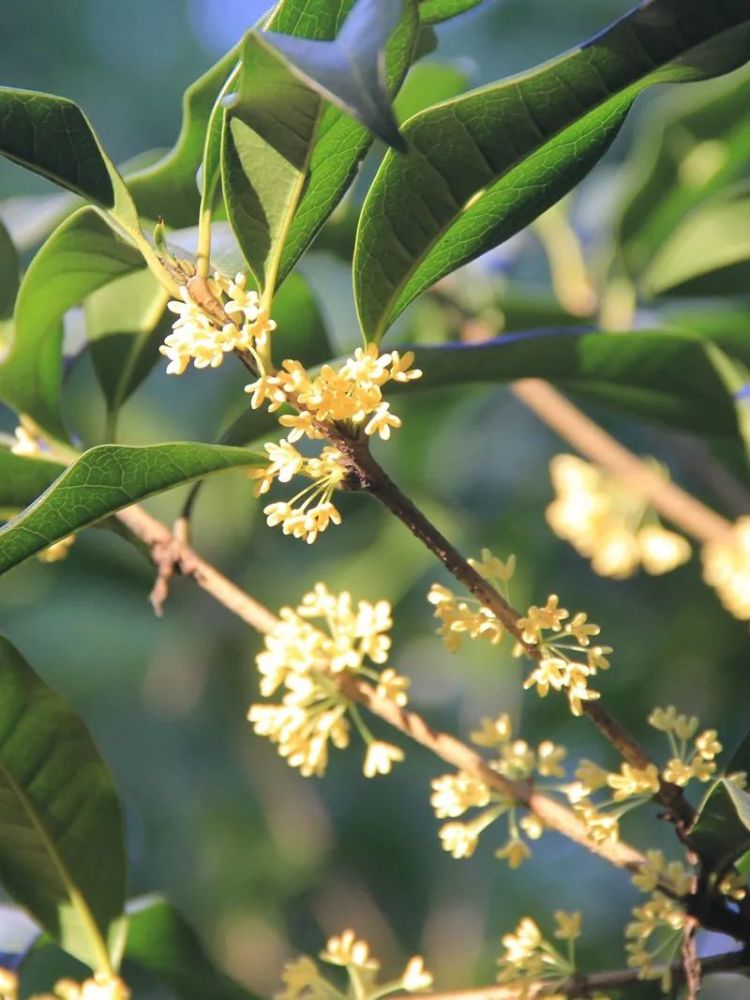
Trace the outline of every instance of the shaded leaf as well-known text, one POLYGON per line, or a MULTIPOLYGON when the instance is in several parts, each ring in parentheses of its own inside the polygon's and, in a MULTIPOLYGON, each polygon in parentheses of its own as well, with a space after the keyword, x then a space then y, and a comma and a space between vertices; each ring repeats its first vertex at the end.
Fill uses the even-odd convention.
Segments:
POLYGON ((265 463, 264 459, 242 449, 191 442, 136 447, 105 445, 90 449, 65 471, 33 505, 0 529, 0 573, 4 572, 58 540, 144 498, 213 473, 265 463))
POLYGON ((21 509, 29 505, 40 494, 64 471, 65 467, 57 462, 35 457, 16 455, 4 448, 0 448, 0 509, 21 509))
POLYGON ((20 266, 16 249, 5 226, 0 223, 0 321, 8 319, 12 316, 16 297, 18 291, 20 266))
POLYGON ((750 849, 750 795, 730 781, 722 779, 713 788, 702 805, 695 823, 690 833, 690 840, 708 871, 720 876, 750 849))
POLYGON ((64 700, 41 681, 13 646, 0 636, 0 879, 12 897, 28 911, 62 948, 94 967, 103 967, 108 951, 117 950, 125 893, 126 865, 121 811, 109 770, 101 759, 83 723, 64 700))
POLYGON ((385 50, 389 39, 400 19, 407 0, 356 0, 336 38, 330 41, 314 40, 268 31, 259 37, 282 55, 294 73, 305 83, 360 122, 391 146, 403 150, 405 146, 394 117, 385 71, 385 50))
POLYGON ((442 22, 454 17, 479 5, 483 0, 420 0, 419 9, 420 18, 425 24, 442 22))
POLYGON ((733 69, 750 57, 750 12, 744 0, 730 0, 720 5, 707 5, 701 0, 651 0, 573 52, 524 75, 486 87, 418 114, 403 127, 411 151, 403 157, 388 153, 367 196, 360 221, 355 262, 355 289, 361 323, 367 339, 379 339, 401 311, 419 294, 447 274, 512 236, 562 197, 584 177, 606 151, 619 130, 637 94, 654 83, 700 79, 733 69))
POLYGON ((158 898, 148 898, 128 906, 129 928, 125 957, 146 969, 174 991, 178 1000, 250 1000, 253 995, 221 972, 209 959, 197 934, 178 910, 165 900, 158 898))
POLYGON ((65 438, 66 434, 60 412, 62 361, 62 320, 65 312, 91 292, 112 280, 142 267, 142 257, 134 248, 116 236, 97 210, 87 207, 77 211, 62 223, 35 256, 21 283, 15 310, 15 336, 8 356, 0 366, 0 398, 19 411, 29 415, 54 438, 65 438))

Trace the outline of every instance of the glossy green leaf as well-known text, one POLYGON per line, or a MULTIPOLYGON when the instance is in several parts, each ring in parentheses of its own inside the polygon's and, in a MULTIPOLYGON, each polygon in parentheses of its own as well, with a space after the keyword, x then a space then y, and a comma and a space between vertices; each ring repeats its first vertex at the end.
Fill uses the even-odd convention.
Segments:
POLYGON ((272 31, 264 32, 260 38, 282 56, 292 70, 304 83, 363 124, 386 143, 402 151, 405 147, 394 116, 385 71, 385 50, 390 37, 397 25, 408 0, 356 0, 335 39, 329 41, 303 38, 272 31))
POLYGON ((103 392, 108 413, 114 416, 129 396, 149 373, 160 357, 158 347, 171 328, 174 315, 165 308, 168 296, 148 270, 139 270, 107 284, 87 298, 84 306, 87 336, 94 369, 103 392))
POLYGON ((23 905, 62 948, 94 967, 102 967, 107 955, 118 948, 125 894, 126 867, 122 817, 111 775, 98 753, 85 726, 64 699, 47 687, 8 641, 0 637, 0 880, 14 900, 23 905))
POLYGON ((452 18, 479 5, 483 0, 420 0, 419 11, 421 21, 426 24, 441 22, 452 18))
POLYGON ((705 94, 692 88, 677 91, 656 104, 639 130, 636 148, 627 165, 627 184, 616 235, 618 242, 618 261, 633 279, 639 278, 655 255, 691 211, 731 183, 743 176, 750 162, 750 75, 745 70, 727 79, 705 86, 705 94))
MULTIPOLYGON (((279 101, 253 111, 247 110, 260 94, 265 102, 272 95, 262 79, 258 79, 251 61, 246 59, 238 87, 238 102, 227 117, 223 178, 226 205, 244 252, 256 271, 273 274, 278 268, 277 284, 281 283, 321 228, 353 180, 360 163, 373 141, 367 129, 337 108, 314 95, 316 102, 315 122, 300 120, 299 109, 304 107, 312 117, 313 110, 297 89, 302 85, 289 74, 284 78, 285 98, 295 97, 286 107, 279 101), (283 126, 284 115, 294 113, 294 126, 311 142, 304 156, 306 177, 293 205, 290 196, 303 154, 296 146, 297 165, 280 163, 279 153, 294 139, 283 126), (269 167, 250 158, 261 149, 268 153, 269 161, 281 167, 278 193, 265 185, 269 167), (231 124, 236 119, 258 123, 261 135, 253 137, 250 128, 231 124), (236 131, 243 148, 227 149, 227 143, 233 141, 232 130, 236 131), (246 175, 239 171, 244 162, 250 172, 246 175)), ((334 39, 351 7, 351 0, 286 0, 275 12, 269 26, 277 32, 317 40, 334 39)), ((390 91, 395 94, 411 62, 418 25, 415 5, 410 1, 388 47, 387 75, 390 91)), ((248 52, 258 55, 257 43, 248 42, 248 52)), ((281 68, 275 67, 273 72, 281 75, 281 68)))
POLYGON ((179 911, 163 899, 151 898, 136 903, 128 907, 129 927, 125 958, 146 969, 163 983, 171 988, 178 1000, 252 1000, 252 994, 221 972, 209 959, 197 934, 179 911))
POLYGON ((0 223, 0 321, 7 320, 12 316, 19 284, 19 276, 20 266, 16 249, 5 226, 0 223))
POLYGON ((76 104, 66 98, 30 91, 0 87, 0 154, 109 210, 130 227, 138 227, 137 211, 127 188, 114 164, 104 150, 86 117, 76 104))
POLYGON ((28 414, 53 437, 62 439, 66 436, 60 413, 62 358, 62 319, 66 311, 96 289, 120 276, 142 268, 143 261, 138 251, 115 235, 98 210, 87 207, 79 210, 63 222, 36 255, 22 281, 15 309, 15 335, 9 355, 0 366, 0 398, 19 411, 28 414))
POLYGON ((746 294, 750 289, 750 195, 739 198, 724 198, 710 202, 688 215, 656 253, 643 276, 643 289, 646 294, 655 295, 669 293, 705 295, 746 294))
POLYGON ((690 834, 690 840, 708 871, 720 875, 724 874, 732 864, 750 849, 750 795, 729 780, 721 779, 712 789, 702 806, 690 834))
POLYGON ((35 457, 15 455, 6 448, 0 448, 0 509, 22 509, 31 503, 63 472, 65 467, 57 462, 35 457))
POLYGON ((221 471, 264 464, 264 459, 243 449, 190 442, 137 447, 105 445, 90 449, 65 471, 33 505, 0 529, 0 573, 4 572, 62 538, 146 497, 221 471))
POLYGON ((486 87, 418 114, 402 129, 412 149, 406 157, 388 153, 369 192, 361 216, 355 260, 355 289, 361 323, 367 339, 379 339, 397 316, 416 296, 447 274, 512 236, 562 197, 582 179, 608 149, 638 94, 653 83, 702 79, 734 68, 750 58, 750 11, 743 0, 707 5, 701 0, 651 0, 572 53, 524 75, 486 87))

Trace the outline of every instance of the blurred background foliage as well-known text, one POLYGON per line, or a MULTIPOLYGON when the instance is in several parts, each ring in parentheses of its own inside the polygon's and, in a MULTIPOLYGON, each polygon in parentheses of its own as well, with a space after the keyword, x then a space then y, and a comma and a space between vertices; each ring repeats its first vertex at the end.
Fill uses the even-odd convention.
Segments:
MULTIPOLYGON (((597 969, 623 965, 621 927, 638 894, 623 876, 551 833, 536 846, 534 861, 515 873, 494 859, 491 832, 470 861, 456 861, 441 850, 429 798, 429 780, 448 769, 416 747, 389 778, 364 780, 357 752, 336 754, 324 780, 302 779, 252 733, 244 716, 257 691, 252 662, 259 639, 189 583, 175 582, 163 620, 154 618, 146 601, 153 570, 142 557, 105 529, 85 532, 64 564, 29 563, 0 579, 0 629, 83 715, 114 772, 126 805, 132 894, 162 891, 187 914, 220 964, 259 995, 271 995, 284 960, 298 950, 317 951, 330 933, 353 925, 389 966, 421 951, 441 990, 492 981, 500 936, 527 913, 547 927, 556 908, 581 908, 585 916, 584 964, 597 969)), ((644 723, 651 706, 670 703, 697 714, 731 746, 746 726, 748 626, 730 618, 702 582, 697 558, 665 579, 601 580, 543 521, 550 497, 548 458, 564 448, 504 387, 471 387, 402 397, 397 404, 405 426, 381 453, 386 466, 466 553, 485 545, 521 561, 512 596, 519 607, 559 590, 567 607, 586 610, 615 649, 614 667, 603 683, 607 703, 657 754, 663 749, 644 723)), ((370 499, 343 498, 344 524, 310 548, 266 528, 245 476, 231 472, 205 485, 194 513, 194 542, 199 551, 273 609, 298 600, 318 579, 367 599, 386 597, 395 604, 394 666, 413 677, 413 703, 434 724, 465 737, 481 715, 510 711, 530 741, 552 738, 582 756, 617 765, 587 721, 570 719, 562 701, 521 694, 519 665, 506 654, 470 646, 450 657, 435 637, 425 590, 443 575, 430 556, 370 499)), ((63 4, 26 0, 3 6, 0 55, 3 83, 67 95, 81 104, 117 162, 172 143, 179 126, 181 92, 263 12, 264 0, 68 0, 63 4)), ((441 97, 445 88, 473 86, 525 69, 592 34, 631 6, 625 0, 488 0, 477 10, 439 28, 440 48, 425 64, 448 63, 454 79, 424 70, 415 105, 441 97)), ((572 215, 595 274, 629 268, 611 252, 623 206, 636 190, 646 199, 631 210, 641 222, 675 186, 675 172, 661 170, 649 202, 643 182, 676 99, 642 98, 616 145, 572 200, 572 215)), ((175 439, 212 440, 240 400, 242 371, 191 372, 173 381, 158 364, 121 414, 119 439, 130 444, 175 439)), ((578 321, 555 302, 539 238, 528 232, 469 269, 464 283, 487 315, 511 329, 578 321)), ((730 480, 707 446, 678 432, 645 426, 602 406, 585 408, 638 454, 653 454, 669 465, 675 478, 731 517, 747 511, 750 486, 741 463, 730 480)), ((335 352, 357 343, 348 266, 335 249, 347 240, 346 219, 303 265, 335 352)), ((104 403, 87 354, 68 373, 68 420, 87 444, 104 435, 104 403)), ((43 181, 1 161, 0 214, 13 228, 38 220, 40 204, 18 200, 52 191, 43 181)), ((428 298, 404 315, 390 342, 434 341, 452 335, 452 316, 428 298)), ((625 822, 625 835, 640 847, 672 846, 646 809, 625 822)), ((743 81, 743 74, 679 91, 680 115, 743 81)), ((177 515, 185 493, 177 490, 146 505, 166 521, 177 515)), ((676 127, 661 164, 696 144, 684 126, 676 127)), ((749 83, 725 127, 750 129, 749 83)), ((706 990, 750 996, 742 981, 715 980, 706 990)), ((731 320, 744 330, 747 302, 735 294, 731 320)), ((153 999, 170 994, 143 980, 135 995, 153 999)), ((644 325, 661 306, 655 302, 638 317, 644 325)), ((12 431, 15 417, 3 410, 1 429, 12 431)), ((73 337, 82 320, 78 312, 69 318, 73 337)))

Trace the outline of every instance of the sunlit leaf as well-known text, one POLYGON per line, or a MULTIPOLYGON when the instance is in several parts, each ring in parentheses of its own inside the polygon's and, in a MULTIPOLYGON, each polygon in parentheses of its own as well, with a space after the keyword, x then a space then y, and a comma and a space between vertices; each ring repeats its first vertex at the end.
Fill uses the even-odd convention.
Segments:
POLYGON ((121 811, 109 771, 99 755, 83 723, 64 700, 41 681, 14 647, 0 636, 0 880, 14 900, 26 908, 59 945, 96 969, 106 966, 107 952, 117 948, 125 896, 126 866, 121 811))
POLYGON ((355 260, 356 297, 362 327, 368 339, 379 339, 400 312, 419 294, 447 274, 512 236, 562 197, 585 176, 607 150, 638 94, 653 83, 699 79, 733 69, 750 57, 750 12, 744 0, 731 0, 721 5, 706 5, 703 0, 651 0, 574 51, 524 75, 489 86, 420 113, 402 128, 411 150, 406 156, 388 153, 366 199, 361 218, 355 260))
POLYGON ((420 18, 424 23, 437 23, 454 17, 479 5, 483 0, 420 0, 419 8, 420 18))

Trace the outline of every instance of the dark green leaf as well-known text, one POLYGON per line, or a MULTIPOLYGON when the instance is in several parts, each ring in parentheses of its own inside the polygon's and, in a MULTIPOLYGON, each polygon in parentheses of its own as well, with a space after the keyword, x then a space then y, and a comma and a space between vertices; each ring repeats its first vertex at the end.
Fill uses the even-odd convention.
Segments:
POLYGON ((302 81, 363 124, 387 143, 402 151, 405 147, 394 117, 385 71, 385 52, 388 41, 400 19, 407 0, 357 0, 334 41, 326 41, 302 38, 271 31, 263 33, 262 39, 282 55, 292 70, 302 81))
POLYGON ((138 227, 137 212, 129 193, 116 168, 102 147, 88 120, 77 105, 64 98, 31 91, 0 87, 0 154, 111 211, 130 227, 138 227))
POLYGON ((706 204, 687 216, 655 254, 643 276, 643 286, 645 294, 656 295, 667 293, 710 295, 750 293, 750 195, 739 198, 723 198, 706 204))
POLYGON ((117 952, 125 894, 126 865, 121 812, 110 773, 98 753, 83 723, 61 697, 44 684, 8 641, 0 637, 0 879, 13 898, 27 909, 64 949, 93 967, 102 968, 108 952, 117 952))
POLYGON ((180 913, 164 899, 144 899, 128 908, 129 928, 125 957, 143 967, 172 989, 179 1000, 251 1000, 252 995, 216 968, 207 955, 197 934, 180 913))
POLYGON ((142 267, 144 261, 135 249, 116 236, 97 210, 84 207, 64 221, 36 255, 22 281, 15 309, 15 336, 9 356, 0 366, 0 397, 17 410, 29 415, 54 438, 66 438, 60 410, 62 355, 62 321, 64 313, 91 292, 112 280, 142 267))
POLYGON ((240 51, 236 46, 188 88, 183 96, 183 117, 181 130, 175 146, 158 162, 128 177, 128 184, 141 214, 152 219, 162 216, 172 228, 193 226, 197 220, 200 198, 196 177, 202 161, 207 124, 216 100, 227 78, 238 61, 240 51))
POLYGON ((622 19, 582 47, 532 72, 479 90, 416 115, 403 129, 412 151, 404 157, 388 153, 366 199, 361 218, 355 260, 356 297, 362 327, 368 339, 379 339, 400 312, 418 295, 448 273, 510 237, 555 203, 584 177, 610 146, 638 93, 654 83, 700 79, 733 69, 750 57, 750 12, 745 0, 706 5, 704 0, 653 0, 622 19))
POLYGON ((0 529, 0 573, 4 572, 58 540, 144 498, 213 473, 235 468, 264 464, 264 460, 243 449, 191 442, 136 447, 103 445, 89 450, 61 475, 33 505, 0 529))
POLYGON ((140 270, 109 283, 88 297, 85 303, 86 332, 96 375, 103 391, 108 412, 114 416, 126 400, 148 374, 160 356, 157 348, 171 328, 174 315, 165 309, 168 295, 148 271, 140 270))
POLYGON ((696 94, 693 88, 674 93, 657 104, 640 131, 635 153, 628 162, 627 174, 628 182, 617 233, 619 259, 631 277, 638 278, 656 253, 691 210, 744 174, 750 161, 750 78, 744 70, 740 75, 705 87, 706 95, 696 94))
POLYGON ((711 791, 702 806, 690 835, 690 840, 707 870, 720 876, 750 848, 750 795, 736 786, 733 782, 721 779, 711 791))
MULTIPOLYGON (((274 192, 254 190, 255 162, 247 178, 238 173, 241 151, 225 153, 224 184, 230 218, 235 217, 237 234, 245 253, 258 269, 274 271, 278 267, 278 284, 282 281, 308 246, 350 185, 362 159, 371 145, 372 137, 366 128, 339 110, 316 96, 320 103, 316 116, 316 127, 310 136, 311 147, 306 155, 307 178, 293 211, 283 232, 271 233, 271 221, 284 217, 278 203, 287 204, 288 188, 281 191, 282 198, 272 198, 274 192), (251 226, 263 249, 258 253, 256 244, 244 234, 244 225, 251 226), (274 252, 279 259, 278 265, 268 249, 275 237, 277 241, 274 252), (270 204, 264 205, 260 193, 270 198, 270 204), (231 183, 227 182, 227 171, 231 167, 231 183)), ((328 40, 334 38, 351 6, 351 0, 286 0, 274 14, 270 26, 276 31, 311 39, 328 40)), ((390 90, 396 92, 411 62, 417 29, 416 7, 410 2, 388 45, 387 73, 390 90)), ((257 81, 252 62, 246 61, 238 87, 238 103, 229 115, 228 132, 233 118, 257 120, 262 112, 245 112, 245 106, 256 99, 256 82, 260 92, 269 96, 262 80, 257 81)), ((252 139, 245 128, 234 126, 249 149, 270 145, 275 151, 291 138, 282 126, 271 131, 272 122, 266 117, 259 137, 252 139)), ((279 103, 268 110, 282 123, 284 114, 297 108, 296 100, 286 109, 279 103)), ((288 186, 296 168, 284 164, 281 177, 288 186)), ((288 96, 293 90, 288 78, 284 82, 288 96)), ((267 174, 263 164, 257 164, 257 174, 267 174)), ((248 43, 249 51, 258 54, 256 43, 248 43)), ((297 114, 294 123, 299 128, 300 122, 297 114)), ((294 91, 301 104, 304 100, 294 91)))
POLYGON ((6 228, 0 222, 0 321, 9 319, 12 315, 19 284, 19 274, 20 266, 16 249, 6 228))
POLYGON ((33 457, 16 455, 4 448, 0 448, 0 509, 21 509, 32 503, 66 468, 58 462, 33 457))
POLYGON ((420 20, 424 23, 437 23, 454 17, 477 6, 483 0, 421 0, 419 7, 420 20))

